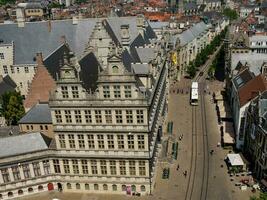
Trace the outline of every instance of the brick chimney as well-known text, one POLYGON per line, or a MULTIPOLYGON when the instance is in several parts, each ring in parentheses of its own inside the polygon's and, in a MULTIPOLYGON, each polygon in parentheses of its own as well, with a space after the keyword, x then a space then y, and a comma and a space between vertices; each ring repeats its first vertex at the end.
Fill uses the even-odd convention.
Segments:
POLYGON ((43 57, 41 52, 40 52, 36 54, 36 62, 38 67, 41 66, 45 65, 44 64, 43 61, 43 57))
POLYGON ((128 24, 126 25, 121 25, 120 33, 121 37, 121 41, 123 46, 129 46, 130 42, 130 35, 129 30, 129 26, 128 24))

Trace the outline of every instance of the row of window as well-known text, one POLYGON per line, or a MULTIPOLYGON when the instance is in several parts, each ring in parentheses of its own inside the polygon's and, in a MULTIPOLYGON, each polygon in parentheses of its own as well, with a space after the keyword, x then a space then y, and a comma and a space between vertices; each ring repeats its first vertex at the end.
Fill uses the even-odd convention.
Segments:
MULTIPOLYGON (((29 163, 20 165, 14 166, 11 167, 11 172, 10 174, 8 168, 2 168, 1 171, 2 178, 4 183, 12 182, 11 181, 11 176, 13 177, 14 181, 18 181, 22 179, 20 171, 21 169, 24 177, 24 179, 32 178, 33 176, 36 177, 43 175, 41 173, 40 163, 38 162, 34 162, 32 163, 31 163, 33 171, 33 175, 31 172, 29 163)), ((42 161, 44 173, 44 175, 47 175, 51 173, 50 168, 49 160, 46 160, 42 161)))
POLYGON ((146 176, 146 162, 144 161, 129 161, 127 166, 125 161, 121 160, 123 161, 108 160, 110 161, 102 160, 81 160, 81 162, 78 162, 78 160, 72 160, 64 159, 62 160, 63 164, 63 168, 61 167, 60 162, 58 159, 54 159, 53 161, 55 173, 75 174, 94 175, 113 175, 111 176, 117 175, 126 176, 124 175, 133 176, 146 176), (71 171, 72 168, 72 173, 71 171))
MULTIPOLYGON (((21 189, 19 189, 17 193, 19 195, 23 195, 24 193, 25 192, 21 189)), ((34 191, 32 187, 30 187, 27 189, 28 193, 33 193, 34 191)), ((14 194, 13 192, 9 192, 8 191, 7 196, 11 198, 12 196, 13 198, 14 194)), ((38 191, 43 191, 44 189, 45 188, 41 185, 38 186, 38 191)), ((4 198, 3 197, 2 193, 1 195, 0 193, 0 199, 4 198)))
MULTIPOLYGON (((67 189, 74 189, 74 188, 78 190, 81 189, 81 184, 77 183, 75 184, 67 183, 66 185, 67 189)), ((137 190, 136 185, 127 186, 125 185, 121 185, 121 191, 126 191, 129 186, 132 192, 138 191, 137 190)), ((118 186, 115 184, 111 185, 112 191, 118 191, 118 186)), ((109 190, 109 186, 107 184, 103 184, 102 187, 104 191, 105 191, 109 190)), ((84 185, 84 189, 86 190, 90 190, 90 187, 88 183, 85 183, 84 185)), ((99 190, 99 184, 94 184, 93 186, 93 190, 99 190)), ((140 191, 144 192, 146 191, 146 187, 143 185, 140 186, 140 191)))
MULTIPOLYGON (((8 74, 8 67, 5 65, 3 65, 3 70, 4 74, 8 74)), ((15 67, 14 66, 10 66, 10 70, 13 75, 15 72, 15 67)), ((26 66, 25 65, 24 70, 25 73, 29 73, 29 68, 30 67, 26 66)), ((16 73, 20 73, 20 69, 21 70, 24 68, 21 67, 16 67, 16 73)), ((37 69, 35 66, 34 69, 35 73, 37 69)))
POLYGON ((59 134, 58 137, 59 144, 62 149, 68 148, 75 149, 111 149, 130 149, 135 150, 133 149, 144 150, 145 148, 145 136, 143 135, 139 135, 127 134, 129 135, 120 134, 116 135, 108 134, 107 135, 101 134, 96 135, 92 134, 69 134, 65 135, 63 134, 59 134), (68 146, 67 148, 66 142, 67 140, 68 146))
POLYGON ((143 124, 144 122, 144 111, 142 110, 124 110, 126 111, 120 110, 73 110, 75 111, 67 110, 56 110, 54 111, 55 115, 56 123, 63 123, 63 117, 65 118, 64 122, 67 123, 71 123, 80 124, 84 123, 89 124, 93 123, 100 124, 104 123, 109 124, 115 123, 118 124, 133 124, 134 122, 138 124, 143 124))
POLYGON ((106 98, 112 98, 110 97, 117 98, 121 98, 122 96, 122 88, 123 90, 124 98, 132 98, 132 90, 131 85, 123 85, 125 86, 117 85, 113 85, 112 87, 107 85, 104 85, 103 88, 103 97, 106 98), (111 88, 113 88, 113 95, 111 95, 111 90, 112 92, 111 88))
MULTIPOLYGON (((48 130, 48 125, 40 125, 40 130, 48 130)), ((33 125, 26 125, 26 129, 29 130, 34 130, 34 129, 33 125)))

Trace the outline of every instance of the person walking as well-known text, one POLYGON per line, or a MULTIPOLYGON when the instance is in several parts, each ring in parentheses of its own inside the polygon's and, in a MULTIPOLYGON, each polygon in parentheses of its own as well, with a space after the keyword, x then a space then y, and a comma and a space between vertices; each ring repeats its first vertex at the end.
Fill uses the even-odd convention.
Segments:
POLYGON ((179 165, 178 163, 176 170, 178 171, 179 169, 179 165))

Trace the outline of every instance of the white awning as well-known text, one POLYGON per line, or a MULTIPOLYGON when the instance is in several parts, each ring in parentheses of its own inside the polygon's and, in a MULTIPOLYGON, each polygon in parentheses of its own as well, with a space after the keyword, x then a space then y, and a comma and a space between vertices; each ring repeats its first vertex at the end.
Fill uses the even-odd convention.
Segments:
POLYGON ((227 157, 232 167, 233 166, 243 166, 244 164, 244 163, 240 155, 241 154, 227 154, 227 157))

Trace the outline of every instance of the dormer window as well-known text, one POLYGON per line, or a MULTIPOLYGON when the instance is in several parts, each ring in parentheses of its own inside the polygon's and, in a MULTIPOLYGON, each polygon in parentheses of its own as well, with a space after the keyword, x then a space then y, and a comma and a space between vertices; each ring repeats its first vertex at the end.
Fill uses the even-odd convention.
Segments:
POLYGON ((69 98, 68 93, 68 87, 66 86, 61 86, 62 97, 65 98, 69 98))
POLYGON ((79 93, 78 88, 79 87, 75 86, 70 87, 72 88, 72 94, 73 98, 79 98, 79 93))
POLYGON ((112 73, 116 74, 120 71, 119 70, 118 66, 113 66, 112 69, 112 73))

